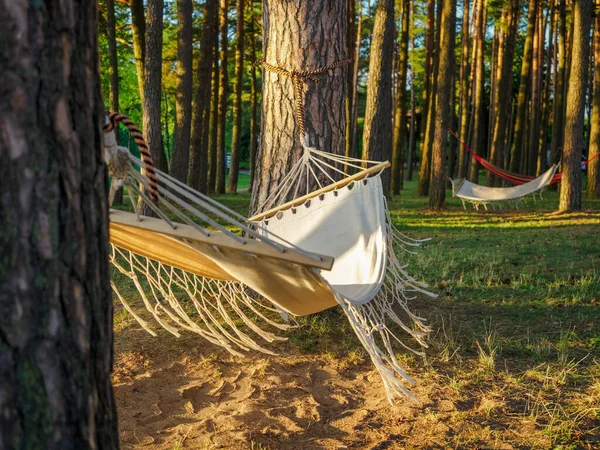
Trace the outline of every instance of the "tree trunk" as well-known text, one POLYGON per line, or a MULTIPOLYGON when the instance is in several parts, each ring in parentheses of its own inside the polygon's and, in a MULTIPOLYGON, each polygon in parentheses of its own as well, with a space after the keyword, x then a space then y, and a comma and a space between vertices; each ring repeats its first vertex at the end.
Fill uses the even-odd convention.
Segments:
MULTIPOLYGON (((511 0, 507 7, 506 19, 503 25, 505 35, 504 42, 504 47, 502 50, 502 57, 499 62, 499 78, 493 87, 496 91, 496 108, 495 121, 492 136, 492 144, 490 150, 490 160, 492 164, 502 167, 504 162, 504 155, 507 130, 510 125, 510 120, 512 101, 512 73, 519 19, 519 0, 511 0)), ((501 186, 501 180, 488 171, 487 186, 501 186)))
POLYGON ((436 210, 441 208, 445 201, 445 158, 449 119, 452 107, 450 101, 452 85, 452 76, 454 69, 454 51, 456 11, 456 0, 445 0, 442 7, 439 37, 440 47, 437 77, 435 131, 433 142, 429 209, 436 210))
POLYGON ((428 191, 430 174, 430 147, 428 143, 427 135, 431 128, 430 113, 429 109, 433 101, 434 95, 432 92, 432 79, 434 75, 434 49, 435 43, 434 39, 435 27, 435 0, 427 0, 427 25, 425 51, 424 76, 422 106, 422 123, 420 131, 420 139, 421 159, 418 184, 418 195, 423 196, 427 195, 428 191))
MULTIPOLYGON (((411 106, 411 116, 407 163, 407 175, 406 177, 407 181, 412 181, 413 168, 415 151, 416 126, 417 124, 416 117, 416 113, 414 81, 414 71, 411 64, 410 88, 411 90, 410 96, 411 106)), ((411 40, 411 50, 414 51, 415 45, 414 35, 411 40)), ((411 2, 411 13, 414 12, 413 5, 411 2)), ((414 17, 414 14, 410 15, 414 17)))
POLYGON ((228 62, 228 36, 227 32, 228 26, 228 0, 220 0, 219 20, 220 28, 220 43, 221 47, 220 52, 219 98, 218 113, 217 150, 216 187, 215 193, 220 194, 225 193, 226 163, 226 147, 225 143, 226 133, 226 123, 228 90, 228 75, 227 70, 228 62))
MULTIPOLYGON (((484 118, 485 114, 484 93, 485 74, 484 69, 485 35, 486 21, 487 0, 479 0, 479 6, 477 24, 475 35, 476 57, 474 63, 475 74, 474 75, 474 95, 472 144, 473 151, 480 155, 485 155, 485 131, 484 118)), ((469 182, 478 183, 479 173, 479 163, 472 157, 469 172, 469 182)))
POLYGON ((573 38, 571 50, 571 64, 566 102, 566 115, 564 139, 562 178, 559 205, 559 211, 563 212, 581 209, 581 158, 584 141, 583 133, 586 84, 586 78, 589 60, 590 32, 592 9, 592 0, 573 0, 573 38))
POLYGON ((551 149, 551 164, 557 164, 560 160, 563 143, 564 129, 565 97, 566 65, 567 18, 566 15, 566 0, 557 0, 557 26, 558 30, 557 41, 558 50, 557 71, 555 75, 554 91, 553 118, 551 149))
MULTIPOLYGON (((119 82, 118 59, 116 40, 116 33, 115 4, 114 0, 106 0, 107 12, 107 33, 109 60, 109 82, 110 86, 109 97, 109 107, 112 112, 120 112, 119 99, 119 82)), ((123 204, 123 188, 120 188, 115 195, 114 200, 114 204, 123 204)), ((117 126, 114 130, 117 142, 119 142, 119 130, 117 126)))
POLYGON ((402 27, 400 35, 400 46, 397 97, 392 164, 392 178, 391 185, 393 194, 398 195, 402 186, 404 158, 403 158, 406 140, 407 91, 406 88, 406 83, 408 63, 408 49, 410 18, 410 4, 409 0, 403 0, 402 7, 402 27))
POLYGON ((31 0, 5 3, 0 8, 0 84, 0 174, 3 188, 0 200, 1 233, 0 314, 0 449, 82 449, 119 447, 116 410, 110 378, 113 342, 108 239, 107 171, 102 161, 102 130, 105 116, 99 83, 97 27, 97 2, 40 2, 31 0))
MULTIPOLYGON (((342 0, 313 2, 309 5, 302 0, 265 0, 263 4, 264 52, 266 62, 290 70, 315 70, 346 59, 346 34, 348 7, 347 1, 342 0)), ((254 181, 251 211, 255 211, 277 187, 290 168, 302 154, 299 144, 299 133, 294 114, 294 91, 291 79, 264 70, 263 79, 261 134, 257 157, 256 176, 254 181)), ((342 67, 319 75, 319 83, 308 82, 305 88, 304 105, 309 144, 335 154, 345 154, 345 107, 347 70, 342 67)))
MULTIPOLYGON (((540 176, 547 168, 547 140, 550 105, 550 96, 551 76, 554 53, 554 41, 553 43, 555 21, 554 6, 552 5, 549 12, 549 29, 548 34, 549 38, 548 47, 546 53, 545 71, 543 96, 542 103, 542 119, 541 131, 538 143, 538 154, 536 168, 536 176, 540 176)), ((545 30, 541 37, 543 46, 545 33, 545 30)))
MULTIPOLYGON (((462 141, 467 143, 468 137, 469 107, 470 103, 469 90, 469 68, 469 0, 464 0, 463 5, 463 20, 461 38, 461 47, 460 86, 460 105, 459 109, 460 125, 460 129, 459 134, 462 141)), ((468 159, 466 150, 458 141, 456 144, 459 149, 458 174, 458 178, 465 178, 467 174, 467 163, 468 159)))
POLYGON ((236 5, 236 42, 235 65, 235 74, 233 110, 233 126, 231 152, 231 160, 227 188, 227 192, 236 192, 238 183, 239 169, 241 148, 242 120, 242 95, 244 67, 244 61, 243 57, 244 51, 244 0, 237 0, 236 5))
POLYGON ((208 155, 207 193, 211 195, 215 193, 217 162, 218 117, 219 93, 219 45, 218 40, 219 32, 219 27, 218 14, 214 13, 214 31, 213 29, 214 42, 212 60, 213 58, 211 79, 210 122, 209 126, 208 155))
MULTIPOLYGON (((394 36, 395 32, 394 13, 394 0, 379 0, 376 9, 372 41, 370 50, 369 79, 367 91, 363 141, 363 159, 380 161, 391 159, 393 146, 392 113, 392 56, 394 49, 394 36)), ((384 172, 382 176, 383 190, 388 196, 390 185, 390 178, 389 173, 384 172)))
POLYGON ((357 34, 356 32, 357 39, 353 63, 352 66, 352 83, 353 87, 352 96, 352 107, 351 128, 352 142, 350 157, 358 157, 358 91, 359 87, 358 84, 358 76, 360 60, 360 55, 362 31, 363 20, 362 15, 362 2, 359 1, 357 34))
MULTIPOLYGON (((347 85, 346 108, 346 142, 345 155, 351 157, 356 157, 352 152, 353 147, 352 138, 353 140, 352 118, 354 91, 356 88, 353 77, 354 65, 350 64, 347 68, 347 85)), ((356 0, 348 0, 348 13, 347 44, 347 55, 351 56, 355 55, 357 43, 356 26, 356 0)), ((344 172, 349 173, 351 167, 346 167, 344 172)))
MULTIPOLYGON (((600 14, 596 13, 594 27, 593 45, 594 53, 594 68, 593 91, 592 109, 590 137, 590 143, 588 159, 599 153, 600 153, 600 14)), ((588 175, 587 184, 587 194, 589 198, 600 198, 600 159, 597 158, 588 164, 587 175, 588 175)))
POLYGON ((193 188, 203 193, 207 193, 208 171, 208 150, 211 92, 212 59, 214 48, 215 32, 214 23, 217 10, 217 0, 206 0, 204 7, 204 21, 202 29, 200 52, 197 68, 197 86, 194 94, 193 113, 193 121, 191 141, 190 164, 188 176, 188 184, 193 188))
POLYGON ((543 43, 540 42, 542 31, 542 25, 541 20, 543 16, 543 6, 538 9, 536 20, 536 29, 534 36, 532 59, 531 94, 531 114, 529 122, 529 128, 528 141, 523 153, 526 165, 525 173, 531 175, 535 175, 537 164, 537 153, 540 131, 540 81, 541 77, 540 54, 543 53, 543 43))
POLYGON ((170 167, 171 175, 181 181, 186 183, 189 166, 190 143, 191 135, 192 105, 193 57, 192 51, 193 47, 192 43, 193 33, 192 0, 177 0, 178 21, 177 48, 177 66, 176 73, 177 77, 176 100, 176 118, 172 156, 170 167))
POLYGON ((523 148, 524 144, 526 123, 530 81, 533 44, 537 13, 539 0, 530 0, 529 4, 528 19, 528 24, 522 64, 517 104, 516 119, 514 131, 513 148, 510 164, 510 172, 519 172, 523 157, 523 148))
POLYGON ((144 68, 145 62, 145 46, 146 26, 144 6, 143 0, 130 0, 130 7, 132 18, 132 23, 133 49, 136 66, 136 70, 138 79, 138 85, 140 96, 140 103, 143 108, 144 100, 145 72, 144 68))
POLYGON ((249 30, 251 47, 250 51, 251 75, 251 106, 250 129, 250 149, 249 153, 250 161, 250 166, 249 189, 251 193, 255 176, 256 168, 256 157, 258 141, 258 129, 257 125, 258 109, 258 91, 256 69, 254 66, 257 59, 256 52, 256 27, 257 19, 254 13, 253 0, 250 4, 251 8, 251 26, 249 30))

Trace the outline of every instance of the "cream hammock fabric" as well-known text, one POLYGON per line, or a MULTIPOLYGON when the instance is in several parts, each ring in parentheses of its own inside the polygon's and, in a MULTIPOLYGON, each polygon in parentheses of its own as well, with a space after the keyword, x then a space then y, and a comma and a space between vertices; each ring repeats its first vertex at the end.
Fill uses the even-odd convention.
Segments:
POLYGON ((404 383, 414 383, 397 360, 393 346, 394 341, 411 348, 396 336, 402 329, 425 347, 424 337, 429 330, 422 319, 409 310, 407 302, 418 292, 433 296, 425 290, 426 286, 408 275, 398 259, 399 251, 422 243, 401 234, 393 227, 381 185, 380 172, 390 164, 350 159, 305 147, 303 155, 283 181, 264 202, 259 214, 249 220, 156 169, 158 203, 147 198, 148 180, 133 167, 144 164, 115 143, 114 133, 105 133, 105 154, 113 178, 111 193, 125 183, 128 194, 137 193, 160 218, 140 217, 136 214, 110 210, 112 263, 118 272, 132 281, 145 308, 135 308, 113 280, 112 285, 117 297, 147 331, 155 335, 147 319, 151 318, 177 337, 182 329, 196 333, 236 355, 251 349, 273 354, 259 342, 282 340, 274 331, 291 328, 290 317, 312 314, 339 304, 381 376, 390 401, 403 394, 413 397, 404 383), (344 166, 356 168, 359 172, 335 183, 334 177, 344 166), (127 170, 123 170, 122 160, 127 160, 127 170), (311 191, 313 180, 319 188, 311 191), (299 193, 301 184, 305 190, 304 196, 299 193))
POLYGON ((482 204, 487 210, 487 205, 496 202, 507 202, 514 201, 543 190, 551 181, 558 168, 557 164, 553 166, 535 179, 523 184, 515 186, 503 188, 498 188, 481 186, 464 179, 455 180, 451 180, 453 188, 453 196, 460 198, 465 206, 465 202, 470 202, 476 209, 482 204))

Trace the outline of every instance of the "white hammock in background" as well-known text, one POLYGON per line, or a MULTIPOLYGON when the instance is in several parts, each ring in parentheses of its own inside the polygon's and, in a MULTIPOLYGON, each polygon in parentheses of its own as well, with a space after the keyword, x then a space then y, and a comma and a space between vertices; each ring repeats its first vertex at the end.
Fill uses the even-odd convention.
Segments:
MULTIPOLYGON (((413 397, 403 382, 414 383, 396 358, 393 347, 394 340, 409 349, 390 328, 393 323, 425 347, 424 337, 429 330, 422 319, 409 310, 407 302, 419 292, 432 297, 424 285, 408 275, 396 252, 422 243, 402 235, 393 226, 382 189, 380 174, 389 164, 348 158, 305 147, 303 156, 264 202, 257 215, 249 220, 160 171, 156 171, 159 185, 157 207, 137 187, 138 183, 147 186, 145 177, 131 166, 122 181, 154 209, 160 218, 139 217, 135 214, 111 210, 112 264, 134 284, 149 316, 175 336, 182 329, 193 332, 237 355, 250 349, 272 354, 258 340, 270 342, 283 339, 272 331, 294 326, 281 321, 291 315, 301 316, 315 313, 339 304, 381 376, 390 402, 402 394, 413 397), (342 167, 352 167, 360 172, 350 176, 344 174, 342 167), (335 173, 341 173, 345 178, 335 182, 335 173)), ((112 132, 105 135, 107 155, 127 155, 132 163, 141 167, 142 162, 117 145, 112 132)), ((139 309, 131 306, 114 281, 116 295, 146 330, 153 332, 139 309)))
POLYGON ((464 179, 451 180, 453 191, 453 196, 461 199, 465 208, 465 202, 470 202, 477 210, 481 204, 487 211, 487 206, 500 202, 511 202, 519 200, 529 195, 540 193, 551 181, 559 166, 554 164, 551 168, 538 177, 526 183, 519 185, 510 187, 500 188, 481 186, 464 179))

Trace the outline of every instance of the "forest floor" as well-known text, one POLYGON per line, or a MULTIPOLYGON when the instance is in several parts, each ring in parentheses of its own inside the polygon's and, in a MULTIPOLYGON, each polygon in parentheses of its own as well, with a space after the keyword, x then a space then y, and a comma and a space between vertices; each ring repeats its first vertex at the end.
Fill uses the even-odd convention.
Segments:
MULTIPOLYGON (((380 378, 338 308, 298 320, 302 326, 287 335, 289 340, 270 347, 281 356, 273 357, 253 354, 241 360, 189 333, 178 339, 162 331, 156 339, 147 334, 120 305, 115 303, 115 364, 114 377, 122 448, 197 449, 260 449, 541 448, 571 449, 600 447, 600 201, 585 201, 583 213, 553 216, 559 196, 550 191, 535 205, 531 200, 518 210, 464 211, 457 200, 449 198, 447 211, 434 214, 426 211, 427 200, 415 196, 413 183, 390 206, 394 220, 402 231, 414 238, 433 238, 417 255, 406 255, 410 273, 429 283, 439 297, 415 300, 410 306, 422 316, 427 317, 434 330, 424 359, 398 349, 400 357, 418 383, 413 390, 421 403, 404 400, 389 406, 380 378)), ((242 212, 247 212, 248 192, 220 197, 221 201, 242 212)))

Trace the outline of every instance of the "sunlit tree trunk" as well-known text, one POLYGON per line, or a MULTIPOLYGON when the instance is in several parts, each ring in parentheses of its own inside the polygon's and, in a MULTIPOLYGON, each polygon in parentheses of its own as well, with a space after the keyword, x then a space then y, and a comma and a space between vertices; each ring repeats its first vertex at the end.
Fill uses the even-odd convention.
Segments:
POLYGON ((522 161, 524 144, 528 102, 531 72, 531 67, 533 44, 537 13, 539 0, 529 0, 528 22, 527 31, 521 70, 519 89, 517 100, 516 120, 514 129, 513 148, 510 164, 510 171, 515 172, 519 172, 522 161))
MULTIPOLYGON (((346 42, 348 2, 344 0, 307 2, 300 0, 263 0, 264 56, 266 62, 290 70, 312 70, 324 67, 346 59, 346 42)), ((291 79, 263 70, 263 83, 261 132, 251 206, 251 211, 255 211, 278 186, 289 170, 302 154, 299 131, 294 115, 294 91, 291 79)), ((346 80, 347 72, 345 66, 319 75, 319 83, 308 82, 305 88, 304 104, 308 144, 336 154, 345 154, 345 103, 347 84, 346 80)))
POLYGON ((352 141, 351 152, 349 156, 354 157, 358 157, 358 77, 360 58, 361 41, 363 20, 362 15, 362 1, 359 1, 359 5, 357 19, 358 23, 357 28, 356 39, 357 39, 352 67, 352 83, 353 87, 352 96, 352 103, 351 131, 352 141))
POLYGON ((206 0, 204 7, 204 19, 202 30, 200 53, 197 65, 196 76, 197 84, 194 95, 193 110, 193 118, 188 184, 203 193, 207 193, 208 175, 208 147, 210 123, 211 85, 211 79, 213 63, 214 43, 216 38, 214 24, 215 17, 217 10, 217 0, 206 0))
POLYGON ((214 28, 213 32, 214 34, 213 59, 211 79, 211 96, 209 132, 208 151, 208 161, 207 190, 208 194, 214 194, 216 181, 217 157, 218 116, 219 92, 219 46, 218 31, 219 29, 218 14, 215 13, 214 28))
MULTIPOLYGON (((600 153, 600 14, 596 13, 594 28, 593 44, 594 58, 594 68, 593 91, 592 109, 590 137, 590 144, 588 158, 592 158, 596 154, 600 153)), ((600 198, 600 156, 588 164, 587 194, 589 198, 600 198)))
MULTIPOLYGON (((469 71, 470 67, 469 62, 469 0, 464 0, 463 5, 463 20, 461 38, 461 46, 460 85, 460 96, 459 115, 460 129, 459 134, 460 138, 463 142, 467 142, 468 138, 469 106, 469 71)), ((458 174, 458 178, 465 178, 467 174, 467 162, 468 160, 466 150, 458 141, 456 144, 459 149, 458 174)))
POLYGON ((541 42, 542 32, 543 8, 539 7, 537 12, 536 23, 536 29, 534 35, 532 54, 531 96, 531 115, 528 123, 529 125, 528 143, 524 149, 523 156, 525 160, 525 173, 531 175, 535 175, 537 164, 537 154, 540 131, 540 112, 541 114, 540 91, 541 68, 540 61, 540 54, 543 54, 543 42, 541 42))
POLYGON ((177 67, 176 116, 172 156, 170 171, 172 176, 183 182, 187 181, 189 162, 191 131, 192 109, 193 51, 192 40, 193 23, 192 10, 192 0, 177 0, 178 23, 177 46, 177 67))
POLYGON ((130 7, 132 19, 132 25, 133 49, 136 67, 140 97, 140 104, 143 105, 144 99, 144 85, 145 73, 144 69, 145 59, 145 44, 146 26, 144 6, 143 0, 130 0, 130 7))
POLYGON ((217 146, 216 187, 215 192, 222 195, 225 191, 226 163, 226 147, 225 143, 226 135, 226 125, 228 94, 228 75, 227 71, 228 63, 228 0, 220 0, 219 18, 220 34, 220 62, 219 69, 220 73, 219 78, 219 97, 217 131, 217 146))
POLYGON ((445 0, 442 7, 439 37, 440 41, 440 49, 437 76, 436 116, 435 132, 433 142, 431 180, 429 203, 429 209, 436 210, 441 208, 445 201, 445 160, 447 137, 447 131, 450 115, 453 107, 450 103, 454 65, 454 42, 456 15, 456 0, 445 0))
POLYGON ((236 42, 235 65, 235 79, 233 91, 233 126, 231 150, 231 158, 227 188, 227 192, 237 192, 241 149, 242 119, 242 95, 244 68, 244 0, 237 0, 236 5, 236 42))
POLYGON ((102 131, 105 115, 99 84, 99 62, 97 32, 98 2, 67 1, 4 1, 0 7, 0 75, 2 94, 0 98, 0 176, 2 183, 0 202, 1 231, 0 311, 0 449, 115 449, 119 447, 116 410, 110 376, 113 362, 112 304, 109 269, 107 175, 102 159, 102 131))
MULTIPOLYGON (((485 113, 484 96, 484 85, 485 81, 484 64, 486 16, 487 4, 487 0, 479 0, 477 24, 475 31, 475 40, 474 45, 477 47, 474 65, 473 114, 473 132, 471 141, 473 151, 481 155, 485 154, 485 122, 484 117, 485 113)), ((479 173, 479 163, 472 157, 469 172, 469 180, 474 183, 478 183, 479 173)))
MULTIPOLYGON (((373 36, 370 49, 369 80, 367 88, 367 99, 365 115, 363 142, 363 159, 374 160, 388 160, 392 157, 393 140, 392 117, 392 57, 394 49, 394 35, 395 31, 394 12, 394 0, 380 0, 376 8, 373 36)), ((390 183, 389 173, 384 172, 382 176, 383 188, 386 195, 389 193, 390 183)))
POLYGON ((558 51, 557 70, 555 77, 554 88, 553 119, 551 147, 551 164, 557 164, 560 159, 563 142, 564 128, 565 98, 566 62, 566 52, 567 30, 566 23, 567 19, 566 14, 566 0, 557 0, 557 41, 558 51))
POLYGON ((256 27, 257 19, 255 16, 254 11, 253 2, 250 2, 251 16, 250 14, 251 26, 249 30, 251 47, 250 50, 250 63, 252 64, 251 75, 251 91, 250 95, 251 105, 250 130, 250 150, 249 148, 250 166, 249 189, 252 193, 252 187, 255 176, 256 164, 256 157, 258 141, 258 125, 257 121, 258 115, 258 89, 255 63, 257 58, 256 53, 256 27))
POLYGON ((581 209, 581 157, 584 144, 584 138, 583 134, 586 85, 586 78, 589 60, 590 32, 592 9, 592 0, 573 0, 573 39, 571 49, 571 65, 568 84, 563 156, 562 162, 563 166, 559 205, 559 211, 563 212, 581 209))
MULTIPOLYGON (((541 131, 538 143, 538 154, 536 168, 536 176, 540 175, 547 169, 547 140, 550 111, 550 105, 551 101, 550 96, 551 77, 554 53, 554 33, 555 15, 554 6, 552 5, 549 12, 549 26, 548 37, 549 35, 548 47, 546 51, 545 74, 543 85, 544 86, 542 104, 542 119, 541 131)), ((544 36, 546 36, 546 30, 542 35, 542 46, 544 41, 544 36)))
POLYGON ((393 194, 398 195, 402 186, 404 158, 403 157, 405 149, 406 139, 407 94, 406 85, 408 62, 408 49, 410 18, 410 4, 409 0, 403 0, 402 7, 402 27, 400 35, 400 46, 397 97, 396 112, 394 134, 394 143, 392 163, 392 178, 391 185, 393 194))

